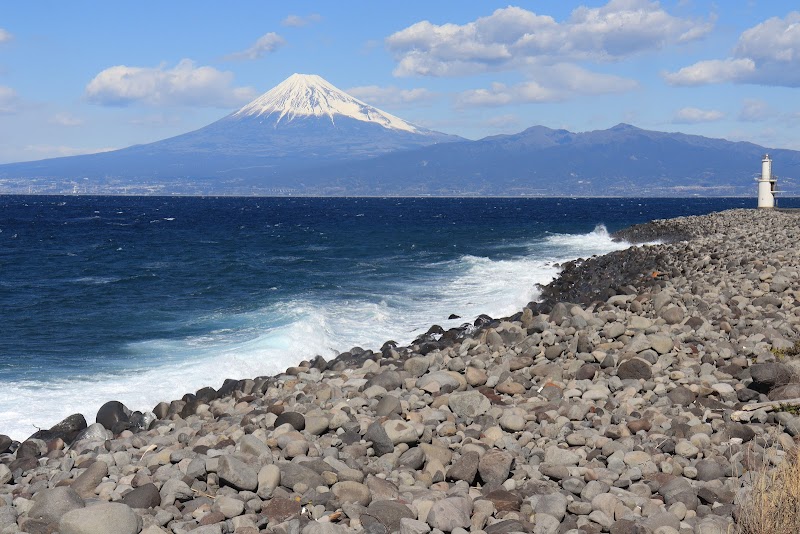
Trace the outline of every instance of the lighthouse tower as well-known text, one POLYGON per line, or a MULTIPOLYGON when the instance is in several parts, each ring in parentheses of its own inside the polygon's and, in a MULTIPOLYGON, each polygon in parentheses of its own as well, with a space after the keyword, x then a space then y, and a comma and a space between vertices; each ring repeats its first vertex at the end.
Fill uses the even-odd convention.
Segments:
POLYGON ((772 161, 767 153, 762 160, 762 174, 758 181, 758 208, 774 208, 775 204, 776 184, 776 180, 772 176, 772 161))

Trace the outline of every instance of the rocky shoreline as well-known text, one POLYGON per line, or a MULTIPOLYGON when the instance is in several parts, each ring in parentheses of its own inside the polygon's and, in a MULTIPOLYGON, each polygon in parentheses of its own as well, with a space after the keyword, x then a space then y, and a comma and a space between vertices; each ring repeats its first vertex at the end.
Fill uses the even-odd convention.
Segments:
POLYGON ((736 530, 756 472, 780 464, 800 433, 800 417, 782 405, 768 403, 800 398, 794 362, 800 330, 800 215, 777 211, 734 210, 703 216, 656 221, 624 230, 619 237, 635 242, 665 241, 565 264, 559 277, 542 290, 542 298, 508 319, 478 318, 473 324, 445 331, 437 326, 405 348, 388 341, 379 351, 354 348, 329 362, 317 357, 273 377, 226 381, 218 391, 209 387, 141 414, 112 401, 104 406, 91 426, 78 414, 20 444, 0 436, 0 533, 123 534, 185 533, 208 534, 275 532, 282 534, 569 533, 727 534, 736 530))

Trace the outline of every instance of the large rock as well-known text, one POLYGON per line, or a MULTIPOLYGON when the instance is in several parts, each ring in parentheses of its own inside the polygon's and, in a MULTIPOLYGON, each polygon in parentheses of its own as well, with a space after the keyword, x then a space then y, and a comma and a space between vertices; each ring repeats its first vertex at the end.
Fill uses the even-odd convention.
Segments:
POLYGON ((103 503, 84 508, 75 509, 63 515, 59 523, 60 534, 117 534, 137 534, 141 529, 141 520, 128 505, 117 503, 103 503))
POLYGON ((377 457, 394 451, 394 444, 379 421, 374 421, 369 426, 364 436, 365 440, 372 442, 372 447, 377 457))
POLYGON ((37 493, 33 501, 33 504, 28 514, 29 517, 43 520, 48 523, 57 523, 63 515, 70 511, 85 507, 84 499, 71 487, 62 486, 49 489, 45 489, 37 493))
POLYGON ((383 428, 393 445, 396 445, 400 443, 415 443, 419 438, 417 430, 413 424, 409 422, 398 420, 388 420, 383 424, 383 428))
POLYGON ((105 462, 98 460, 93 463, 80 475, 76 479, 71 486, 77 493, 84 497, 93 496, 97 487, 108 474, 108 466, 105 462))
POLYGON ((617 375, 621 380, 630 379, 643 379, 647 380, 652 378, 652 372, 650 364, 640 358, 631 358, 622 362, 617 369, 617 375))
POLYGON ((800 383, 791 383, 789 384, 783 385, 776 387, 769 392, 768 397, 771 401, 776 401, 800 398, 800 383))
POLYGON ((450 532, 457 528, 461 528, 466 529, 470 528, 470 519, 472 511, 472 501, 469 497, 463 496, 456 496, 439 500, 432 505, 427 517, 427 523, 433 528, 439 529, 444 532, 450 532))
POLYGON ((290 489, 294 488, 297 484, 302 483, 307 487, 312 489, 321 486, 327 486, 323 477, 313 470, 298 463, 279 463, 278 465, 280 472, 280 480, 281 486, 290 489))
POLYGON ((219 458, 217 473, 221 481, 239 490, 255 491, 258 487, 258 474, 254 469, 242 461, 235 457, 230 455, 224 455, 219 458))
POLYGON ((161 503, 161 496, 157 487, 152 483, 148 483, 133 489, 124 495, 121 502, 133 508, 138 508, 145 509, 158 507, 161 503))
POLYGON ((131 411, 124 405, 117 401, 109 401, 102 406, 98 411, 96 417, 96 422, 100 424, 105 428, 117 434, 128 428, 130 420, 129 419, 131 411))
POLYGON ((367 508, 366 512, 361 514, 361 523, 369 532, 373 525, 378 524, 385 528, 385 532, 390 533, 395 532, 401 529, 401 522, 403 518, 412 519, 416 519, 416 514, 407 506, 399 502, 391 500, 372 500, 367 508))
POLYGON ((480 457, 478 453, 474 451, 467 451, 447 469, 446 479, 456 481, 463 480, 471 485, 473 482, 477 473, 480 457))
POLYGON ((791 369, 787 366, 781 363, 773 362, 775 363, 763 363, 751 365, 749 368, 752 381, 750 388, 765 394, 775 388, 789 383, 792 375, 791 369))
POLYGON ((508 478, 510 470, 514 460, 513 456, 508 452, 497 450, 492 450, 484 454, 481 458, 478 465, 478 472, 485 485, 489 486, 493 486, 501 484, 508 478))
POLYGON ((57 439, 61 439, 67 444, 72 443, 79 434, 87 428, 87 422, 82 414, 73 414, 53 426, 48 430, 40 430, 33 434, 29 439, 34 438, 50 441, 57 439))
POLYGON ((305 429, 305 418, 302 414, 295 412, 282 412, 276 419, 274 423, 274 428, 278 428, 280 426, 284 424, 289 424, 296 430, 301 431, 305 429))
POLYGON ((257 494, 260 498, 265 499, 270 497, 275 488, 280 485, 281 475, 279 467, 273 464, 267 464, 260 469, 257 476, 258 484, 257 494))
POLYGON ((488 398, 477 390, 470 390, 468 391, 451 393, 448 399, 448 404, 451 410, 456 416, 466 418, 472 418, 487 413, 492 406, 488 398))
POLYGON ((366 485, 353 481, 343 481, 335 483, 332 487, 331 491, 336 499, 342 504, 349 503, 356 503, 365 506, 371 502, 371 494, 369 489, 366 485))

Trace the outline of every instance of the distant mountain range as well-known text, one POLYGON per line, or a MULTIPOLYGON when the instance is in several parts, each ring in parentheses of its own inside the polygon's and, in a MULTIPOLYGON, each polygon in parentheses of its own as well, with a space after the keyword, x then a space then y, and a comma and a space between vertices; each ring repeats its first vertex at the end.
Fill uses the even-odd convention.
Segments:
POLYGON ((319 76, 294 74, 271 90, 235 112, 203 128, 165 140, 103 153, 0 165, 0 193, 218 194, 261 195, 385 195, 701 196, 755 196, 754 178, 764 153, 771 153, 780 188, 790 194, 800 194, 799 182, 793 176, 800 174, 800 151, 766 149, 758 145, 683 134, 647 131, 623 123, 607 130, 578 133, 535 126, 517 134, 493 136, 474 141, 421 128, 371 106, 339 90, 319 76))

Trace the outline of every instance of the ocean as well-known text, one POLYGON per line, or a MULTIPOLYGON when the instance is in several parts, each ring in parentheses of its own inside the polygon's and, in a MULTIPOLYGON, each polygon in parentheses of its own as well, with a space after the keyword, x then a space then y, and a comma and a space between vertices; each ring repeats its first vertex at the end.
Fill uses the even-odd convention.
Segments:
MULTIPOLYGON (((307 198, 0 196, 0 432, 19 440, 74 413, 83 413, 90 424, 102 403, 117 399, 132 409, 145 411, 205 386, 219 387, 225 378, 244 378, 276 373, 318 354, 328 358, 354 346, 377 349, 388 339, 407 344, 435 323, 446 328, 473 321, 479 313, 497 317, 514 314, 537 296, 536 284, 545 284, 558 273, 558 262, 605 253, 629 245, 612 241, 609 232, 652 219, 704 213, 737 207, 755 207, 755 198, 714 199, 307 198)), ((782 199, 782 206, 800 205, 798 199, 782 199)))

